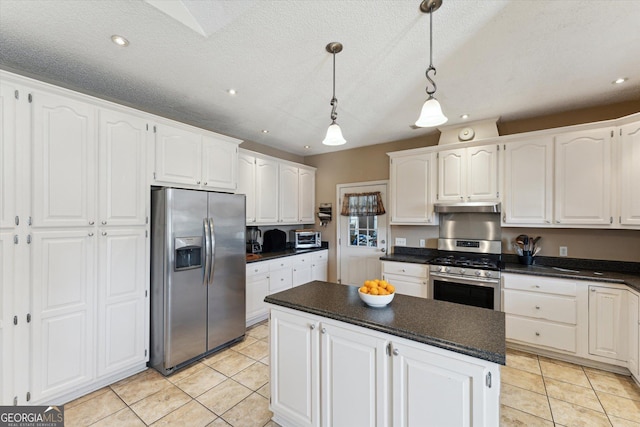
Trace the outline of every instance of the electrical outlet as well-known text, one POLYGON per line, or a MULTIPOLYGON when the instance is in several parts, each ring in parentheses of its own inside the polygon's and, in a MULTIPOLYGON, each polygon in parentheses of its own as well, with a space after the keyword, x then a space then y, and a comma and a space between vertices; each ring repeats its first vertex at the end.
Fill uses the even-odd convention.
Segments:
POLYGON ((564 257, 568 256, 568 248, 565 246, 560 246, 559 249, 559 255, 560 257, 564 257))
POLYGON ((402 238, 396 237, 395 240, 395 245, 398 246, 406 246, 406 238, 402 238))
POLYGON ((425 239, 420 239, 419 242, 419 247, 424 248, 426 245, 425 239))

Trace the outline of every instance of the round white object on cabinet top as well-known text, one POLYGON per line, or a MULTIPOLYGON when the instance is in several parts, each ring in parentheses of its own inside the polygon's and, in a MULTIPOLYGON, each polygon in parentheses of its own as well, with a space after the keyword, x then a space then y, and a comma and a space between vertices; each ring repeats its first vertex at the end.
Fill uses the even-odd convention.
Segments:
POLYGON ((458 138, 462 141, 468 141, 474 138, 475 134, 475 131, 470 127, 466 127, 462 129, 461 129, 459 133, 458 134, 458 138))

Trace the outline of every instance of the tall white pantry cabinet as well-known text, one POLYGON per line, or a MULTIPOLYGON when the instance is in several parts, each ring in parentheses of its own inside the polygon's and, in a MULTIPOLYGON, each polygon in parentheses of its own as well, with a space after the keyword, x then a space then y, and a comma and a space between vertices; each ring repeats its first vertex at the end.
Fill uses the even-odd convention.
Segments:
POLYGON ((0 135, 0 253, 0 353, 0 405, 58 404, 143 369, 148 359, 148 205, 146 173, 146 144, 150 134, 145 116, 128 109, 7 73, 0 73, 0 117, 2 124, 0 135))

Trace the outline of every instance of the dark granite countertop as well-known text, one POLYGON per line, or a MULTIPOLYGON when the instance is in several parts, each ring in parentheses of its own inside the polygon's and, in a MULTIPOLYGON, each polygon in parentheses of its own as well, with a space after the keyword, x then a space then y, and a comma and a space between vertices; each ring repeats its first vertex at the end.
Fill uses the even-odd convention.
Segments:
POLYGON ((328 247, 318 247, 320 248, 298 249, 287 249, 284 251, 263 253, 259 254, 259 258, 245 261, 248 263, 258 262, 270 260, 285 257, 297 255, 312 252, 328 249, 328 247))
POLYGON ((265 302, 321 316, 378 331, 500 364, 505 364, 505 318, 502 312, 446 302, 397 294, 388 306, 381 308, 373 308, 366 305, 359 299, 357 287, 326 282, 315 281, 291 289, 267 296, 265 302))

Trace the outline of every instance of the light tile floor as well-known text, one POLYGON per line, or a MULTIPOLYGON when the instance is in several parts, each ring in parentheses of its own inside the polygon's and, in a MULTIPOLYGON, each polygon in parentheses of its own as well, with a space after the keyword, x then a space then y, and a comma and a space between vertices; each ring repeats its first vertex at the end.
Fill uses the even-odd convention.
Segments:
MULTIPOLYGON (((249 329, 244 341, 202 360, 167 378, 150 369, 75 400, 65 405, 65 426, 188 426, 278 427, 270 418, 272 414, 268 408, 269 395, 268 326, 264 322, 249 329)), ((513 350, 507 350, 507 366, 502 368, 501 423, 502 427, 521 426, 587 426, 640 427, 640 388, 627 377, 513 350)))

